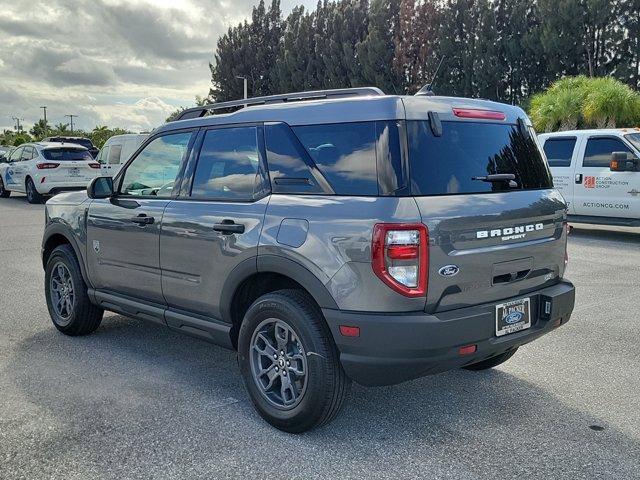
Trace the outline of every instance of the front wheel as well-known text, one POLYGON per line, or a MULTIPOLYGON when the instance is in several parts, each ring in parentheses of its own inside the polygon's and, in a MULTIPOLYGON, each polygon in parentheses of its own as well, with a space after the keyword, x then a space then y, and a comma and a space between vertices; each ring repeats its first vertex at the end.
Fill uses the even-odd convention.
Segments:
POLYGON ((259 413, 268 423, 281 430, 293 433, 299 433, 329 422, 337 415, 347 398, 350 382, 340 363, 337 349, 318 307, 306 293, 295 290, 282 290, 259 297, 247 311, 239 333, 238 352, 239 363, 246 387, 253 403, 259 413))
POLYGON ((497 366, 505 362, 509 359, 515 354, 519 347, 515 347, 502 353, 479 362, 469 365, 462 367, 465 369, 475 371, 479 371, 489 369, 497 366))
POLYGON ((47 262, 45 273, 45 291, 48 310, 55 327, 61 332, 67 335, 74 336, 86 335, 97 329, 101 322, 103 315, 103 310, 91 303, 87 293, 87 287, 82 276, 73 248, 69 245, 61 245, 53 250, 47 262))
POLYGON ((2 178, 0 175, 0 198, 7 198, 11 195, 11 191, 7 190, 6 189, 2 178))
POLYGON ((31 178, 26 179, 26 189, 27 201, 31 204, 37 204, 42 203, 43 198, 41 194, 39 194, 31 178))

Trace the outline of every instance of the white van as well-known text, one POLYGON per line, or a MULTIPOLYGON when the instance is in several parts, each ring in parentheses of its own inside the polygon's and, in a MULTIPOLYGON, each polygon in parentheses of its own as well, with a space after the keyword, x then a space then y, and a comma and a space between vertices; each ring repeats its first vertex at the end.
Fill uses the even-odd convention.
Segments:
POLYGON ((609 129, 566 131, 538 135, 547 158, 553 177, 555 187, 560 191, 569 205, 569 220, 576 222, 629 226, 640 226, 640 127, 629 129, 609 129))
POLYGON ((150 135, 147 134, 125 134, 110 137, 103 146, 97 158, 102 167, 101 175, 114 177, 120 169, 137 149, 142 142, 150 135))

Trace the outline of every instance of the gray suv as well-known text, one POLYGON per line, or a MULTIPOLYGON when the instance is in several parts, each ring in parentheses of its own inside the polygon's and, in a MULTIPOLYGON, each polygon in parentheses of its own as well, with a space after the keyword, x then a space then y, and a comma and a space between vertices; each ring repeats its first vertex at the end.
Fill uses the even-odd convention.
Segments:
POLYGON ((430 96, 387 96, 374 87, 299 93, 215 104, 184 111, 180 119, 156 129, 114 178, 94 178, 87 191, 58 195, 47 202, 42 255, 47 303, 55 328, 68 335, 89 334, 99 326, 104 310, 144 319, 237 351, 240 370, 250 397, 260 415, 277 428, 299 433, 334 419, 346 399, 351 380, 366 385, 387 385, 451 369, 483 370, 503 363, 521 346, 568 322, 574 305, 574 286, 563 278, 566 264, 566 203, 553 185, 548 167, 525 112, 516 107, 487 101, 430 96))

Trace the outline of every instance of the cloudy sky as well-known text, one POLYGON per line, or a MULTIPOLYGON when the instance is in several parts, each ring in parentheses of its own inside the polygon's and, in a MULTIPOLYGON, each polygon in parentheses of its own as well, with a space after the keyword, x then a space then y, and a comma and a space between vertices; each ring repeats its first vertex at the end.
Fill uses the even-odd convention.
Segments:
MULTIPOLYGON (((257 0, 0 0, 0 130, 15 125, 14 117, 22 118, 26 130, 43 115, 40 106, 46 105, 49 124, 69 123, 64 114, 75 114, 74 125, 87 130, 102 124, 138 131, 148 130, 162 123, 167 114, 179 106, 192 106, 195 96, 208 94, 210 78, 208 64, 212 58, 217 38, 229 27, 249 16, 257 0)), ((316 0, 282 0, 282 8, 286 15, 296 3, 314 7, 316 0)))

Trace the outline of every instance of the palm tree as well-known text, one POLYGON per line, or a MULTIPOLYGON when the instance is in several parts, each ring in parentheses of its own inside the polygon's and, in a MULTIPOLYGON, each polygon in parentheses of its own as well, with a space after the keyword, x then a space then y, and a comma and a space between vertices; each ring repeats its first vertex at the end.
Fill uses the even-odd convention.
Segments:
POLYGON ((64 124, 60 122, 61 123, 56 124, 54 128, 57 134, 62 134, 67 132, 68 130, 68 124, 64 124))

